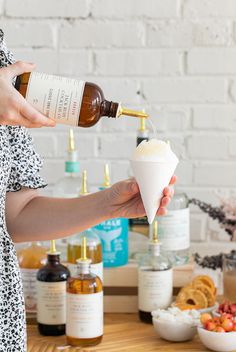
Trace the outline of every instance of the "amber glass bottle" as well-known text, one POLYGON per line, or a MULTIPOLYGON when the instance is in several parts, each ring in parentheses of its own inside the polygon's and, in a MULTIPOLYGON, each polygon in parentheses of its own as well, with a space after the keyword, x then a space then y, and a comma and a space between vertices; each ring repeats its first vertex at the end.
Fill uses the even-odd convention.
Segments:
POLYGON ((37 319, 39 332, 43 335, 48 336, 56 336, 65 334, 66 312, 66 281, 70 275, 68 269, 60 263, 60 252, 57 252, 55 246, 55 241, 51 241, 51 248, 47 255, 47 264, 39 270, 37 274, 37 319))
POLYGON ((74 79, 34 72, 32 73, 25 73, 17 77, 15 87, 26 99, 33 106, 47 116, 54 119, 59 123, 83 127, 89 127, 94 125, 104 116, 115 118, 121 115, 125 115, 137 117, 147 117, 147 114, 140 111, 136 111, 122 108, 119 103, 107 101, 101 88, 95 84, 74 79))
POLYGON ((27 246, 22 248, 17 251, 17 255, 21 273, 25 303, 26 313, 36 313, 37 309, 37 298, 36 279, 37 273, 39 269, 45 265, 46 261, 47 254, 48 248, 42 246, 40 242, 34 242, 27 244, 27 246))
POLYGON ((72 346, 77 346, 84 347, 96 345, 101 342, 103 334, 103 290, 102 283, 99 277, 91 273, 90 268, 91 260, 87 258, 86 253, 87 244, 86 241, 86 237, 84 237, 82 247, 82 257, 77 260, 77 275, 74 277, 70 277, 67 282, 67 302, 66 325, 67 343, 72 346))

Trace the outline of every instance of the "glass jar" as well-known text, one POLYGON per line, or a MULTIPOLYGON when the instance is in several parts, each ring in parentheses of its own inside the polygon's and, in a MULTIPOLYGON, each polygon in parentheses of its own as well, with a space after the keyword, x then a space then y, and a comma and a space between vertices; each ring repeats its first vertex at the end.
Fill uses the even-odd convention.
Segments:
POLYGON ((223 258, 223 281, 224 293, 224 297, 232 302, 236 302, 236 258, 227 258, 225 255, 223 258))

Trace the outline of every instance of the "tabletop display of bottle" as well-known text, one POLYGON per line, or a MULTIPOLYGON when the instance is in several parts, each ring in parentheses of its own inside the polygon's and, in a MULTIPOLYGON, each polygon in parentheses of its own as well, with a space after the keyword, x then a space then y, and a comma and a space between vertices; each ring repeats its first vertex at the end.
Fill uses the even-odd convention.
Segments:
POLYGON ((82 247, 82 254, 81 258, 77 260, 77 275, 74 277, 70 277, 67 282, 67 303, 66 326, 67 343, 72 346, 79 346, 83 347, 96 345, 101 342, 103 334, 103 290, 102 283, 99 277, 91 273, 90 266, 91 260, 87 258, 86 252, 87 244, 84 236, 82 247))
POLYGON ((172 303, 173 285, 173 273, 170 261, 166 255, 161 250, 161 245, 158 239, 158 224, 155 220, 153 227, 153 235, 149 242, 149 250, 147 254, 139 258, 138 279, 138 307, 140 320, 147 323, 152 323, 152 317, 151 312, 159 308, 164 309, 168 307, 172 303))
MULTIPOLYGON (((177 191, 168 207, 168 212, 166 216, 162 217, 155 217, 158 221, 159 227, 159 238, 162 244, 162 248, 167 252, 170 259, 173 265, 182 265, 187 263, 189 259, 190 237, 190 222, 189 203, 187 195, 184 193, 180 193, 177 191)), ((150 237, 152 233, 152 226, 150 226, 150 237)))
MULTIPOLYGON (((91 261, 91 272, 96 275, 100 277, 101 280, 103 280, 103 269, 102 252, 102 248, 101 241, 99 237, 91 227, 83 232, 75 235, 68 238, 67 253, 67 257, 68 267, 72 277, 77 271, 77 267, 76 263, 77 259, 81 258, 82 248, 82 242, 84 237, 86 238, 87 248, 86 247, 87 256, 91 261)), ((82 174, 82 186, 80 196, 85 196, 89 194, 87 184, 87 172, 85 169, 82 174)))
POLYGON ((115 118, 119 117, 121 115, 125 115, 137 117, 147 117, 147 114, 139 111, 130 110, 122 108, 119 103, 107 101, 101 88, 95 84, 75 79, 51 75, 43 73, 33 72, 31 73, 25 73, 17 77, 15 87, 26 99, 26 100, 38 110, 47 116, 54 119, 59 123, 83 127, 89 127, 95 124, 104 116, 115 118))
MULTIPOLYGON (((79 173, 80 169, 78 158, 78 153, 75 146, 75 142, 74 133, 71 128, 69 132, 68 148, 67 155, 67 159, 65 163, 65 176, 57 181, 54 187, 53 196, 60 198, 75 198, 79 196, 81 185, 81 178, 79 173)), ((57 241, 57 246, 61 253, 61 260, 66 262, 67 238, 63 238, 57 241)))
MULTIPOLYGON (((107 220, 98 225, 93 228, 101 239, 102 245, 103 261, 104 267, 114 267, 123 265, 127 264, 128 260, 128 219, 120 218, 113 219, 107 220)), ((111 187, 109 167, 106 163, 104 170, 104 181, 102 187, 100 187, 100 191, 101 190, 111 187)))
POLYGON ((21 272, 22 279, 25 304, 26 313, 36 313, 37 309, 37 296, 36 279, 37 273, 40 268, 45 265, 48 248, 41 245, 40 242, 30 242, 26 247, 22 248, 17 251, 17 255, 21 272))
POLYGON ((66 312, 66 283, 70 274, 68 269, 60 263, 60 252, 57 252, 54 239, 52 240, 50 250, 47 254, 47 260, 46 265, 39 270, 37 274, 37 320, 39 332, 43 335, 48 336, 56 336, 65 334, 66 312))
MULTIPOLYGON (((129 219, 129 230, 135 232, 143 234, 147 236, 148 236, 149 232, 149 224, 147 220, 147 217, 140 217, 142 218, 129 219)), ((149 131, 146 127, 146 118, 141 118, 140 121, 140 127, 138 130, 136 143, 137 147, 141 142, 145 140, 148 141, 149 139, 149 131)))

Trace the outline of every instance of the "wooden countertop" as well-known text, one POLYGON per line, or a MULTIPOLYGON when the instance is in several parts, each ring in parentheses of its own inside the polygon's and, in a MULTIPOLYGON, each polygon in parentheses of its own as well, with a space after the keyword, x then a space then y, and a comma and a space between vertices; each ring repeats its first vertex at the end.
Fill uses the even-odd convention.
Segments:
POLYGON ((39 334, 35 325, 28 325, 28 352, 71 352, 82 351, 90 352, 94 351, 99 352, 155 352, 159 351, 164 352, 174 352, 178 351, 185 352, 204 352, 210 351, 205 348, 199 340, 197 335, 191 342, 177 343, 170 343, 159 338, 156 334, 152 325, 141 323, 136 314, 117 314, 105 314, 105 330, 102 343, 96 346, 87 348, 78 348, 66 347, 66 341, 65 336, 59 337, 44 337, 39 334))

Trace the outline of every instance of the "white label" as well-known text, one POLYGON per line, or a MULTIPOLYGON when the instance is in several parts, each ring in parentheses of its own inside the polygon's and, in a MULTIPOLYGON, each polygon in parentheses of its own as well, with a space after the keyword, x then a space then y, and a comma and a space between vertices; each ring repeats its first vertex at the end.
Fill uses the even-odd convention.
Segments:
POLYGON ((29 269, 21 268, 21 274, 23 286, 25 305, 26 312, 32 313, 36 313, 37 309, 37 296, 36 277, 38 270, 39 269, 29 269))
POLYGON ((42 324, 53 325, 62 324, 66 324, 66 281, 58 282, 45 282, 37 281, 37 321, 42 324))
POLYGON ((30 74, 26 95, 26 100, 38 110, 48 117, 53 118, 59 123, 67 124, 69 125, 78 126, 79 118, 85 83, 84 81, 63 77, 45 74, 43 73, 34 72, 30 74))
POLYGON ((103 291, 98 293, 90 294, 75 294, 67 293, 67 302, 66 335, 75 338, 94 338, 103 335, 103 291))
MULTIPOLYGON (((101 263, 92 264, 90 265, 90 269, 91 273, 97 276, 103 281, 103 262, 99 262, 101 263)), ((72 277, 76 277, 77 273, 77 265, 75 264, 68 263, 68 268, 72 277)))
POLYGON ((154 310, 159 308, 164 309, 168 307, 172 302, 173 288, 173 274, 172 269, 160 271, 151 271, 150 269, 144 270, 139 268, 138 283, 138 302, 139 310, 147 312, 150 312, 154 310))
POLYGON ((169 210, 166 216, 158 217, 158 226, 159 238, 162 245, 162 249, 168 251, 172 251, 183 250, 189 248, 190 244, 189 216, 189 207, 184 209, 176 210, 169 210))

